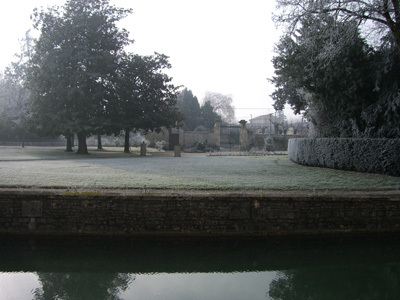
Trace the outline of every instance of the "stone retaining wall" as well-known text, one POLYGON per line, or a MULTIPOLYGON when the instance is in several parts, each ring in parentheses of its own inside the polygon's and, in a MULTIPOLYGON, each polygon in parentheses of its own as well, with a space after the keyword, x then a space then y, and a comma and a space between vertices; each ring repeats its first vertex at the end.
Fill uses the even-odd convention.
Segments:
POLYGON ((90 192, 24 193, 2 191, 0 195, 0 234, 67 234, 98 235, 262 235, 323 233, 400 231, 400 193, 369 196, 354 196, 349 197, 326 195, 288 195, 273 196, 252 194, 248 195, 219 193, 214 195, 208 193, 184 194, 180 195, 156 193, 140 193, 133 195, 114 194, 114 195, 90 192))

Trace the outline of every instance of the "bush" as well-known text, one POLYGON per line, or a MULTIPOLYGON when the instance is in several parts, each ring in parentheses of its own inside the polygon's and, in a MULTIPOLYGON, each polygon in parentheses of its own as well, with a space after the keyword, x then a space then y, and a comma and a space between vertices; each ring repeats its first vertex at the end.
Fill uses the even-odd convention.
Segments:
POLYGON ((159 140, 161 141, 157 141, 155 144, 155 148, 159 150, 165 150, 167 143, 163 140, 159 140))
POLYGON ((400 157, 399 153, 400 145, 400 139, 372 139, 350 138, 317 138, 315 139, 300 138, 289 140, 289 151, 288 149, 289 158, 296 163, 303 165, 323 167, 346 170, 374 173, 379 173, 394 176, 400 176, 400 157))
POLYGON ((252 135, 254 136, 253 147, 259 149, 263 150, 265 147, 265 139, 263 135, 257 134, 252 135))
POLYGON ((206 146, 205 142, 204 144, 200 142, 196 145, 197 152, 205 152, 206 150, 206 146))
POLYGON ((267 136, 265 140, 265 150, 270 152, 273 151, 274 151, 274 142, 272 137, 271 136, 267 136))
POLYGON ((136 147, 140 147, 140 145, 144 142, 145 142, 147 146, 149 143, 141 133, 135 133, 131 138, 131 140, 132 146, 136 147))

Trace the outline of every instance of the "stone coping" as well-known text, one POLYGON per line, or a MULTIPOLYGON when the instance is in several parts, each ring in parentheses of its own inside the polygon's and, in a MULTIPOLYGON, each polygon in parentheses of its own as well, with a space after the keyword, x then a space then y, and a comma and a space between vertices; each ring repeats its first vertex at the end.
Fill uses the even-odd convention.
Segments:
POLYGON ((171 197, 194 198, 214 197, 227 198, 235 197, 246 198, 288 198, 330 198, 344 199, 359 198, 369 199, 376 198, 387 198, 400 201, 400 190, 364 190, 360 191, 356 190, 294 190, 256 190, 252 191, 246 190, 173 190, 151 189, 57 189, 35 188, 0 188, 0 195, 10 194, 15 195, 51 195, 74 196, 80 196, 84 198, 87 196, 94 197, 142 197, 163 197, 167 198, 171 197))

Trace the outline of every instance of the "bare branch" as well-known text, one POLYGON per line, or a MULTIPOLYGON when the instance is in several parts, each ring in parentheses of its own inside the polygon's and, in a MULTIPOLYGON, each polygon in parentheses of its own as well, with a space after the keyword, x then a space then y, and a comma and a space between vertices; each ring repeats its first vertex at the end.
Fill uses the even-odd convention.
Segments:
POLYGON ((318 1, 314 0, 301 0, 297 1, 291 0, 276 0, 280 9, 279 15, 274 20, 286 26, 287 34, 293 36, 302 21, 314 17, 318 17, 325 15, 329 15, 333 17, 337 23, 354 21, 359 26, 364 26, 365 22, 369 24, 368 31, 382 34, 385 27, 385 31, 391 31, 400 50, 400 0, 322 0, 318 1))

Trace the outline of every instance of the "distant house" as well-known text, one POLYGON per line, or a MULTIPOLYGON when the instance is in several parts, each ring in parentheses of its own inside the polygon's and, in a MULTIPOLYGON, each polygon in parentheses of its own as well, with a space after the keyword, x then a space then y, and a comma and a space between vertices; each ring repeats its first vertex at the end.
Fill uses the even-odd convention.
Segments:
POLYGON ((275 121, 275 117, 274 114, 270 113, 272 114, 263 115, 250 119, 248 126, 249 125, 257 126, 260 125, 266 126, 270 124, 270 123, 275 121))
POLYGON ((284 123, 284 119, 275 115, 275 114, 270 113, 272 114, 263 115, 250 119, 249 123, 247 125, 249 129, 256 133, 277 134, 281 134, 282 129, 280 131, 279 125, 283 124, 284 123))

